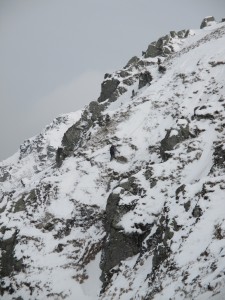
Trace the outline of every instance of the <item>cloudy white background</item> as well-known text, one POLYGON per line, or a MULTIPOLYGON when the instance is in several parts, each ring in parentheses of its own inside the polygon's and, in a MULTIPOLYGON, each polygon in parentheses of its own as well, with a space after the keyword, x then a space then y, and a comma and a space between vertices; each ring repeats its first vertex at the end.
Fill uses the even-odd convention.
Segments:
POLYGON ((206 16, 213 15, 219 22, 225 15, 225 0, 163 0, 159 1, 143 0, 0 0, 0 139, 1 143, 0 160, 4 159, 13 154, 24 140, 40 132, 43 127, 52 121, 52 119, 60 114, 78 110, 82 108, 89 102, 98 98, 104 74, 123 67, 132 56, 141 55, 141 51, 146 49, 149 43, 168 33, 169 31, 193 28, 199 28, 202 20, 206 16))

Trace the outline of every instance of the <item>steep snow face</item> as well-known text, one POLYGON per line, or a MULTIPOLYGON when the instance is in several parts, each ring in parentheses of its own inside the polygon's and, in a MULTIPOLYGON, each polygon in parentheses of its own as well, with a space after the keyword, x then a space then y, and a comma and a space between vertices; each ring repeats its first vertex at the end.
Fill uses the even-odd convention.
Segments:
POLYGON ((55 165, 56 152, 67 129, 78 122, 84 112, 71 113, 58 118, 39 135, 25 142, 14 156, 0 164, 0 213, 1 281, 0 292, 3 299, 177 299, 223 299, 225 295, 225 200, 224 196, 225 182, 225 78, 225 27, 222 23, 212 25, 201 30, 191 30, 185 39, 175 36, 170 42, 173 53, 160 59, 165 71, 160 73, 156 58, 138 58, 122 70, 111 75, 117 81, 118 93, 113 89, 114 96, 100 99, 105 106, 100 119, 93 119, 72 155, 65 158, 60 168, 55 165), (153 79, 140 89, 138 81, 139 74, 148 71, 153 79), (109 147, 112 143, 118 147, 117 159, 110 161, 109 147))

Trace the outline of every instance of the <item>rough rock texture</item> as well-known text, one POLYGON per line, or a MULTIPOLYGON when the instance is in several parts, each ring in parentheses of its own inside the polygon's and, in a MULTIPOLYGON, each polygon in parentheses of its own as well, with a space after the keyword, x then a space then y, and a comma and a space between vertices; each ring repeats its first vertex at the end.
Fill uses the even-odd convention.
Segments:
POLYGON ((138 88, 140 89, 148 84, 150 84, 153 79, 151 73, 148 71, 144 71, 146 72, 141 73, 139 77, 139 81, 138 88))
POLYGON ((182 39, 185 38, 187 38, 189 34, 189 30, 182 30, 178 32, 172 31, 169 34, 158 39, 158 41, 152 42, 148 47, 145 53, 145 58, 150 58, 148 57, 154 58, 158 56, 163 56, 163 57, 167 56, 173 52, 174 52, 174 49, 172 43, 174 38, 178 37, 182 39))
POLYGON ((101 86, 101 93, 99 99, 98 97, 98 102, 103 102, 109 98, 113 96, 112 95, 116 90, 118 86, 120 83, 120 81, 116 79, 112 78, 104 81, 103 82, 101 86))
MULTIPOLYGON (((16 242, 16 237, 17 233, 16 232, 12 234, 12 236, 4 240, 0 241, 0 248, 2 252, 1 258, 0 260, 1 266, 0 273, 1 277, 3 277, 10 276, 10 275, 13 271, 20 272, 22 269, 22 263, 21 259, 19 262, 14 256, 14 249, 16 242)), ((6 233, 7 229, 5 228, 1 228, 1 232, 4 233, 6 233)))
POLYGON ((103 291, 109 282, 116 269, 114 270, 113 268, 118 265, 121 261, 133 256, 140 252, 142 244, 142 242, 148 233, 150 225, 145 226, 142 224, 135 224, 135 228, 141 229, 140 232, 132 233, 130 234, 125 232, 122 227, 119 223, 123 216, 127 214, 128 212, 133 210, 136 205, 136 200, 127 205, 120 204, 120 200, 122 199, 124 193, 130 193, 137 196, 141 194, 142 190, 136 182, 134 177, 131 177, 126 180, 120 183, 116 190, 110 194, 107 200, 105 222, 106 239, 103 245, 103 248, 101 260, 101 265, 102 272, 101 279, 103 283, 103 291))
POLYGON ((201 24, 200 29, 202 29, 208 26, 210 22, 216 21, 214 20, 216 19, 212 16, 210 16, 205 18, 204 18, 201 24))
POLYGON ((133 57, 124 68, 111 74, 105 74, 102 97, 108 96, 103 102, 93 101, 81 112, 61 116, 44 129, 41 134, 24 142, 17 154, 0 164, 0 276, 0 292, 2 300, 39 300, 43 299, 88 300, 168 299, 175 300, 225 300, 225 206, 224 202, 225 180, 225 87, 224 83, 225 39, 225 25, 213 24, 206 30, 172 32, 151 45, 154 52, 142 53, 141 58, 133 57), (109 148, 114 143, 120 154, 111 162, 109 148), (139 78, 147 71, 147 76, 143 79, 142 88, 138 90, 139 78), (157 68, 164 65, 167 71, 162 75, 157 68), (161 57, 153 57, 157 52, 161 57))
POLYGON ((170 155, 169 151, 173 150, 176 145, 181 142, 189 138, 191 135, 189 131, 189 126, 187 121, 185 119, 185 123, 180 125, 178 123, 178 128, 168 130, 165 137, 161 142, 160 151, 161 156, 163 160, 167 160, 171 155, 170 155))

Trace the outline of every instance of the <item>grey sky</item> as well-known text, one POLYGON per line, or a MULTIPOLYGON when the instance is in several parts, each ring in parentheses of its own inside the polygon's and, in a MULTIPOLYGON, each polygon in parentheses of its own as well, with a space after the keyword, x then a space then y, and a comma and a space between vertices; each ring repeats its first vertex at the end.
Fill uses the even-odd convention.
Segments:
POLYGON ((96 100, 100 92, 100 86, 104 73, 116 70, 124 66, 133 55, 140 55, 142 50, 146 49, 149 43, 172 30, 199 28, 201 21, 205 16, 212 15, 219 21, 225 16, 225 0, 164 0, 159 1, 145 0, 7 0, 0 0, 0 133, 1 145, 0 160, 6 158, 15 152, 24 140, 38 133, 59 114, 74 111, 81 108, 90 101, 96 100))

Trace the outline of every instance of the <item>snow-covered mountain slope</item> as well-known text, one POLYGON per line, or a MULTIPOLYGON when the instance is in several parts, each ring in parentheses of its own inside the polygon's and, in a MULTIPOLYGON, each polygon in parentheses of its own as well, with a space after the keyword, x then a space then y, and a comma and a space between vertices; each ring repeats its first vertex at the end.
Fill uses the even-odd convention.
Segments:
POLYGON ((225 108, 225 23, 210 21, 204 29, 174 32, 152 43, 141 57, 133 57, 123 69, 112 74, 106 74, 103 82, 101 95, 81 112, 73 113, 58 118, 39 135, 25 142, 14 156, 0 164, 0 247, 1 251, 0 288, 1 299, 69 299, 74 300, 119 299, 123 300, 134 299, 196 299, 200 300, 211 299, 221 300, 225 298, 225 108), (117 148, 116 159, 110 160, 109 146, 114 143, 117 148))

